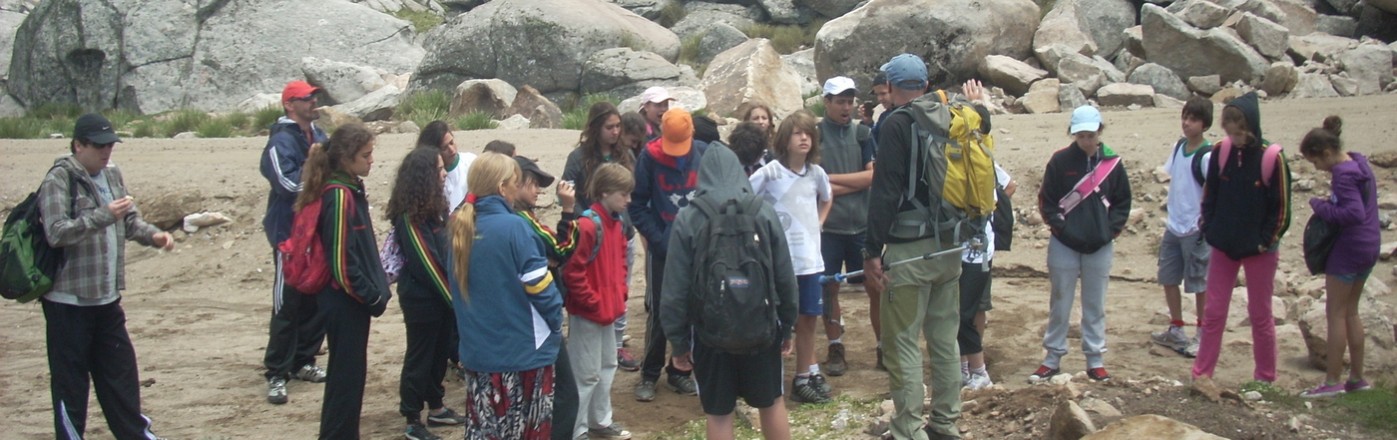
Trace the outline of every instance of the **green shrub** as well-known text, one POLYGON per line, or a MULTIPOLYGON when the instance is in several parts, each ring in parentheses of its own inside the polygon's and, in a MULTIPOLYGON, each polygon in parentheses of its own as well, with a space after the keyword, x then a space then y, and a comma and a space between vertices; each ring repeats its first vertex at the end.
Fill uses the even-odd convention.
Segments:
POLYGON ((144 119, 145 120, 133 121, 132 136, 139 138, 148 138, 155 137, 157 134, 158 124, 152 120, 144 119))
POLYGON ((49 127, 50 121, 29 116, 24 117, 8 118, 0 118, 0 138, 7 139, 38 139, 46 137, 50 132, 49 127))
POLYGON ((818 19, 805 26, 787 25, 754 24, 741 30, 750 38, 766 38, 770 40, 774 49, 783 54, 789 54, 800 50, 806 47, 813 47, 815 42, 815 36, 827 20, 818 19))
POLYGON ((40 119, 65 119, 74 120, 84 113, 83 109, 77 105, 64 103, 44 103, 32 109, 28 112, 28 116, 40 119))
POLYGON ((202 122, 196 127, 195 132, 200 138, 223 138, 232 137, 235 128, 224 118, 209 118, 202 122))
POLYGON ((588 94, 575 99, 571 106, 564 112, 562 124, 565 129, 581 130, 585 127, 589 111, 592 105, 604 101, 619 106, 619 101, 610 95, 606 94, 588 94))
POLYGON ((281 117, 285 114, 285 110, 280 105, 272 105, 256 111, 253 116, 252 129, 257 130, 267 129, 277 121, 281 117))
POLYGON ((399 119, 412 121, 420 127, 424 127, 429 123, 436 120, 443 120, 447 117, 452 97, 446 91, 436 90, 414 92, 402 99, 395 113, 399 119))
POLYGON ((110 109, 100 113, 111 122, 115 130, 125 130, 130 123, 143 118, 143 116, 132 111, 121 109, 110 109))
POLYGON ((694 65, 698 63, 698 57, 702 39, 706 34, 706 32, 701 34, 688 36, 682 39, 678 62, 684 64, 694 65))
POLYGON ((238 132, 247 132, 251 127, 252 117, 246 113, 240 112, 234 112, 222 116, 223 121, 238 132))
POLYGON ((398 18, 410 22, 417 33, 424 33, 444 22, 444 17, 438 15, 429 11, 413 11, 405 7, 393 14, 398 18))
POLYGON ((492 129, 497 127, 497 123, 493 121, 491 115, 483 112, 470 112, 455 119, 453 125, 456 130, 471 130, 492 129))
POLYGON ((658 19, 658 23, 665 28, 670 28, 686 17, 687 13, 682 1, 672 1, 667 4, 660 12, 658 19))
POLYGON ((186 110, 178 110, 164 116, 161 129, 158 133, 164 137, 172 137, 180 133, 193 131, 197 131, 203 123, 209 120, 210 116, 202 111, 185 109, 186 110))

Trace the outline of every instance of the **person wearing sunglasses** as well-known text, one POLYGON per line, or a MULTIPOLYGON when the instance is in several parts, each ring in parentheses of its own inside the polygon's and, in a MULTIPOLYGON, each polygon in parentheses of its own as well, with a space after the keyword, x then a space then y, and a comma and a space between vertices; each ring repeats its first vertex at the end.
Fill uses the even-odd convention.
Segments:
POLYGON ((51 246, 64 250, 64 262, 51 290, 40 299, 45 318, 56 439, 80 439, 85 432, 89 389, 94 388, 113 437, 127 439, 154 439, 150 419, 141 413, 140 382, 135 351, 126 328, 121 291, 125 288, 124 263, 126 240, 165 250, 174 249, 173 237, 143 220, 124 184, 121 170, 110 161, 119 140, 110 122, 99 114, 86 114, 77 119, 69 155, 56 159, 39 189, 39 203, 45 236, 51 246))

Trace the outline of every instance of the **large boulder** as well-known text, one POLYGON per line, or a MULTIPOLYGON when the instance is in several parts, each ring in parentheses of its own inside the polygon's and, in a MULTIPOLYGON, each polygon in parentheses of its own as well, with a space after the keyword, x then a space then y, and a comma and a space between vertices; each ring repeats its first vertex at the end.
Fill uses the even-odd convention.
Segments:
POLYGON ((1315 32, 1318 14, 1314 9, 1313 0, 1249 0, 1237 9, 1264 17, 1287 28, 1291 34, 1304 35, 1315 32))
MULTIPOLYGON (((1357 24, 1353 35, 1375 38, 1385 41, 1397 41, 1397 12, 1385 11, 1374 5, 1375 4, 1360 4, 1357 24)), ((1386 3, 1397 3, 1397 0, 1382 0, 1386 3)))
POLYGON ((808 9, 798 8, 793 0, 756 0, 757 5, 766 13, 768 18, 771 23, 792 25, 805 24, 809 22, 811 17, 808 9))
POLYGON ((1339 96, 1328 76, 1321 73, 1299 73, 1296 84, 1288 96, 1292 98, 1316 98, 1335 97, 1339 96))
POLYGON ((22 12, 9 10, 0 8, 0 79, 5 78, 8 74, 11 56, 13 50, 16 32, 28 14, 22 12))
POLYGON ((1094 424, 1089 415, 1073 400, 1063 400, 1056 407, 1049 423, 1049 431, 1046 438, 1052 440, 1078 440, 1096 431, 1094 424))
POLYGON ((758 100, 768 104, 779 119, 802 108, 800 75, 788 67, 766 38, 752 40, 720 54, 710 63, 699 87, 708 98, 708 111, 720 115, 730 115, 743 103, 750 100, 758 100))
POLYGON ((1280 61, 1273 63, 1267 70, 1259 89, 1264 91, 1270 96, 1279 96, 1289 92, 1294 89, 1298 82, 1298 69, 1287 61, 1280 61))
POLYGON ((1397 14, 1397 0, 1365 0, 1364 2, 1375 8, 1391 14, 1397 14))
POLYGON ((818 77, 827 78, 838 75, 847 75, 866 88, 879 67, 897 54, 910 53, 920 56, 928 63, 931 82, 935 85, 951 84, 975 76, 980 63, 987 55, 996 54, 1023 60, 1031 54, 1033 33, 1038 22, 1039 8, 1030 0, 871 0, 867 4, 825 24, 816 35, 815 55, 818 77))
POLYGON ((1208 433, 1195 426, 1159 415, 1147 414, 1129 417, 1115 422, 1096 432, 1081 438, 1084 440, 1135 440, 1147 438, 1165 438, 1173 440, 1225 440, 1225 438, 1208 433))
POLYGON ((403 92, 395 86, 387 85, 350 102, 334 106, 336 110, 365 122, 388 120, 393 117, 398 106, 403 92))
POLYGON ((1153 106, 1155 91, 1151 86, 1147 85, 1127 83, 1115 83, 1104 86, 1097 90, 1096 97, 1100 107, 1128 107, 1133 106, 1148 107, 1153 106))
POLYGON ((1132 4, 1126 0, 1060 0, 1054 4, 1053 8, 1044 16, 1035 33, 1033 43, 1035 48, 1056 44, 1063 44, 1078 52, 1087 55, 1112 54, 1125 44, 1125 36, 1121 31, 1134 25, 1136 13, 1132 4))
POLYGON ((1157 6, 1147 4, 1142 7, 1142 23, 1144 35, 1148 36, 1143 42, 1148 60, 1166 67, 1183 77, 1219 74, 1223 83, 1241 80, 1249 83, 1261 77, 1269 62, 1234 34, 1226 30, 1217 28, 1206 30, 1200 30, 1191 26, 1157 6))
POLYGON ((563 115, 561 109, 537 90, 530 86, 526 85, 518 89, 515 99, 509 108, 504 111, 505 116, 522 115, 530 121, 530 128, 538 128, 553 129, 562 128, 563 115))
POLYGON ((701 63, 708 63, 720 53, 743 43, 749 39, 747 35, 740 30, 728 24, 720 22, 712 24, 699 40, 698 52, 696 62, 701 63))
POLYGON ((1060 109, 1068 111, 1089 104, 1085 96, 1079 87, 1069 83, 1059 85, 1058 96, 1060 109))
POLYGON ((580 90, 583 65, 597 52, 604 49, 622 47, 656 53, 668 61, 677 60, 679 40, 675 34, 653 22, 613 4, 594 0, 495 0, 457 16, 426 34, 424 44, 427 53, 412 80, 412 88, 450 89, 465 80, 479 78, 498 78, 513 84, 529 84, 544 94, 580 90))
POLYGON ((1129 74, 1128 81, 1131 83, 1151 86, 1155 92, 1180 100, 1186 100, 1191 96, 1191 92, 1180 78, 1167 68, 1153 63, 1147 63, 1136 68, 1129 74))
POLYGON ((1053 113, 1059 112, 1061 108, 1059 97, 1059 93, 1060 81, 1055 78, 1048 78, 1036 82, 1031 85, 1028 92, 1019 99, 1019 104, 1022 105, 1027 112, 1032 114, 1053 113))
POLYGON ((306 57, 301 60, 302 64, 301 69, 308 82, 321 88, 326 98, 321 99, 322 103, 331 105, 353 101, 387 85, 381 74, 368 67, 355 64, 333 61, 310 57, 306 57))
POLYGON ((1065 57, 1057 65, 1057 76, 1065 83, 1071 83, 1081 89, 1084 94, 1089 96, 1095 94, 1096 89, 1106 84, 1125 81, 1125 75, 1104 59, 1089 57, 1075 53, 1065 57))
POLYGON ((761 9, 754 5, 749 6, 703 2, 688 2, 684 7, 686 16, 669 28, 682 39, 701 34, 709 29, 713 24, 722 23, 741 30, 752 26, 763 19, 761 9))
POLYGON ((1297 57, 1302 60, 1313 60, 1319 62, 1327 62, 1357 46, 1357 41, 1347 38, 1320 33, 1313 33, 1300 36, 1293 35, 1288 38, 1289 50, 1297 57))
POLYGON ((254 94, 280 90, 288 80, 301 78, 301 58, 308 57, 358 64, 392 72, 412 72, 424 52, 414 44, 411 24, 358 4, 346 2, 309 2, 293 0, 232 0, 208 3, 200 9, 180 0, 160 0, 116 2, 101 0, 53 0, 40 3, 17 32, 8 85, 10 93, 25 105, 54 102, 75 104, 91 111, 115 107, 146 113, 160 112, 185 107, 211 111, 228 110, 254 94), (288 38, 289 32, 315 38, 288 38))
POLYGON ((795 5, 806 7, 823 16, 829 18, 837 18, 853 10, 865 0, 795 0, 795 5))
POLYGON ((1316 31, 1332 35, 1347 37, 1351 37, 1355 36, 1358 28, 1358 22, 1354 17, 1326 15, 1320 15, 1316 23, 1316 31))
POLYGON ((1381 93, 1386 85, 1393 81, 1392 67, 1393 63, 1393 53, 1387 46, 1376 44, 1362 44, 1355 48, 1340 54, 1337 62, 1348 76, 1358 82, 1357 95, 1368 95, 1381 93))
POLYGON ((663 11, 672 4, 680 2, 682 0, 609 0, 610 2, 652 21, 660 21, 663 11))
POLYGON ((1257 15, 1244 12, 1235 27, 1240 37, 1263 55, 1270 59, 1280 59, 1285 53, 1289 45, 1288 41, 1289 33, 1285 27, 1257 15))
POLYGON ((514 102, 518 94, 518 90, 510 84, 502 80, 496 79, 472 80, 464 81, 455 88, 453 98, 449 106, 449 115, 453 117, 464 115, 470 113, 485 113, 496 119, 502 119, 510 115, 505 112, 514 102))
POLYGON ((1002 88, 1008 93, 1014 95, 1022 95, 1028 91, 1030 85, 1046 76, 1048 72, 1013 58, 999 55, 989 55, 984 61, 979 70, 981 76, 987 79, 991 84, 1002 88))
POLYGON ((1182 9, 1175 14, 1187 23, 1200 29, 1211 29, 1222 25, 1227 19, 1231 11, 1229 9, 1207 0, 1193 0, 1183 3, 1182 9))
POLYGON ((812 48, 781 56, 786 65, 798 74, 802 80, 801 89, 801 96, 809 96, 820 93, 822 84, 817 76, 814 61, 814 49, 812 48))
POLYGON ((353 3, 360 3, 377 11, 390 14, 405 10, 415 12, 429 12, 439 14, 445 13, 445 8, 434 0, 348 0, 353 3))
POLYGON ((580 92, 586 94, 608 94, 614 96, 627 96, 638 93, 651 86, 664 85, 692 84, 698 82, 691 69, 674 65, 656 53, 637 51, 623 47, 600 50, 594 53, 582 66, 581 85, 580 92))

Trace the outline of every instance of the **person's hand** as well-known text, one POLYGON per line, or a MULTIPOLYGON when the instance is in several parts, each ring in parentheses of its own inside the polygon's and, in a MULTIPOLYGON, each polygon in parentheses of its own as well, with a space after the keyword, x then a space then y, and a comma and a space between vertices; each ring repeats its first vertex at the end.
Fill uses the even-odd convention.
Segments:
POLYGON ((784 338, 781 344, 781 353, 783 357, 787 357, 791 355, 793 351, 793 342, 791 338, 784 338))
POLYGON ((156 247, 168 251, 174 249, 174 240, 171 234, 167 232, 158 232, 153 235, 152 240, 156 247))
POLYGON ((130 212, 134 205, 133 199, 128 196, 109 203, 106 207, 115 217, 119 219, 129 212, 130 212))
POLYGON ((671 362, 676 369, 683 371, 693 371, 692 358, 692 351, 684 354, 672 357, 671 362))
POLYGON ((979 102, 987 98, 984 87, 978 80, 970 79, 963 84, 963 92, 967 99, 975 102, 979 102))
POLYGON ((564 212, 575 212, 576 198, 576 193, 575 184, 571 181, 560 181, 557 186, 556 193, 560 206, 564 212))
POLYGON ((864 281, 867 288, 880 292, 884 292, 887 284, 886 274, 883 269, 883 262, 881 257, 873 257, 864 260, 864 281))

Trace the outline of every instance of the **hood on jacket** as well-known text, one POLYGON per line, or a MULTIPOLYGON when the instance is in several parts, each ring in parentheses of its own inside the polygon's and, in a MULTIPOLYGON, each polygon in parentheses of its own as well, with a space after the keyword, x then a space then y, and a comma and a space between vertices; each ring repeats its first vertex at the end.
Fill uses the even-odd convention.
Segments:
POLYGON ((701 159, 698 172, 698 184, 696 196, 711 194, 717 199, 724 200, 740 196, 753 194, 750 182, 737 156, 727 146, 719 143, 710 146, 701 159))
POLYGON ((1262 135, 1259 107, 1259 96, 1254 92, 1250 92, 1232 100, 1227 106, 1236 108, 1242 112, 1246 119, 1248 124, 1248 129, 1252 134, 1260 145, 1267 145, 1269 144, 1262 135))

